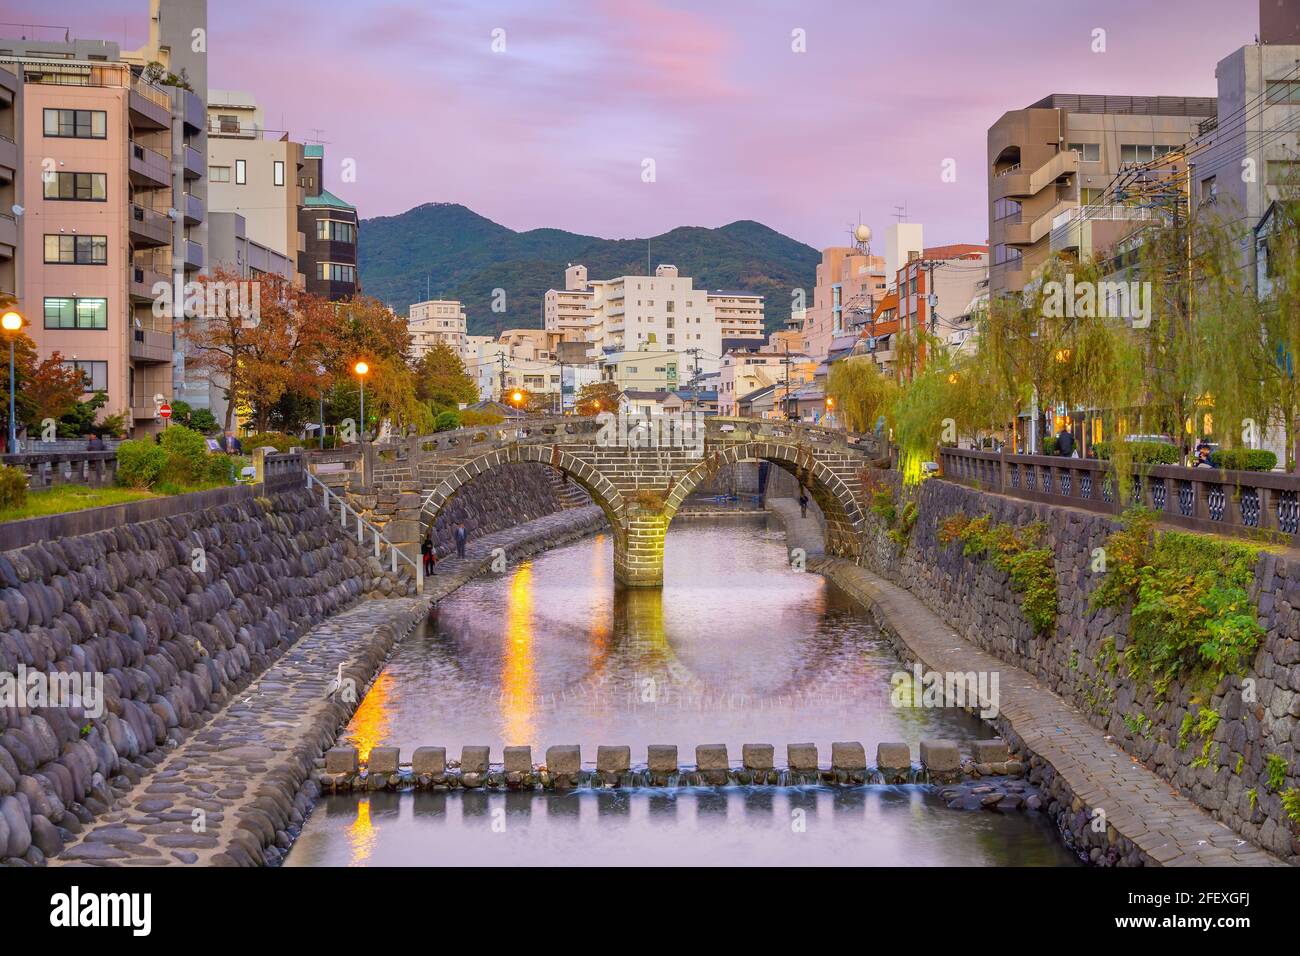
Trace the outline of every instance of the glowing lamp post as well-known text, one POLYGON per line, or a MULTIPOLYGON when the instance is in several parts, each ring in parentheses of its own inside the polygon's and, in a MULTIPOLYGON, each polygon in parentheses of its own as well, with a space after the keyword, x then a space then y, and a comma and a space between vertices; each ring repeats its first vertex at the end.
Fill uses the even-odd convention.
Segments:
POLYGON ((15 342, 18 331, 23 327, 24 321, 23 316, 15 310, 7 310, 0 319, 0 325, 9 341, 10 348, 9 367, 9 421, 8 452, 13 454, 16 450, 15 349, 15 342))
POLYGON ((368 363, 363 360, 357 362, 354 366, 354 372, 358 377, 360 385, 360 433, 363 440, 365 431, 364 396, 364 385, 365 377, 369 371, 368 363))
POLYGON ((833 396, 827 396, 825 400, 826 415, 833 423, 834 415, 835 400, 833 396))

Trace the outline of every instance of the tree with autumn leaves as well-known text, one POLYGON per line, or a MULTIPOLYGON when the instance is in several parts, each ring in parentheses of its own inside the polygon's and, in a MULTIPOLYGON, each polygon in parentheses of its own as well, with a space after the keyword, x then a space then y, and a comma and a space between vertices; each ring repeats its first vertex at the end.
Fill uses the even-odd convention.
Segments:
MULTIPOLYGON (((236 410, 245 410, 260 433, 274 428, 297 432, 305 421, 316 421, 321 403, 334 422, 359 416, 359 380, 354 371, 357 361, 366 362, 364 430, 374 432, 383 420, 400 429, 412 424, 421 431, 431 429, 437 413, 477 399, 477 389, 457 355, 444 345, 433 348, 417 363, 409 360, 410 340, 406 321, 378 300, 364 295, 336 303, 315 295, 275 274, 259 276, 258 316, 192 318, 183 325, 190 366, 204 370, 228 396, 225 430, 232 430, 236 410)), ((242 280, 218 269, 204 281, 222 283, 242 280)))
MULTIPOLYGON (((60 437, 74 437, 80 431, 71 424, 86 417, 77 414, 79 405, 89 403, 97 409, 105 403, 101 392, 82 403, 81 399, 87 390, 84 375, 71 366, 59 352, 55 351, 43 360, 39 358, 37 346, 26 332, 19 330, 14 341, 15 375, 15 410, 18 423, 30 431, 38 431, 46 420, 55 420, 60 437)), ((0 393, 5 399, 0 405, 0 420, 3 424, 2 434, 8 435, 9 406, 7 399, 10 387, 7 355, 0 363, 0 393)))

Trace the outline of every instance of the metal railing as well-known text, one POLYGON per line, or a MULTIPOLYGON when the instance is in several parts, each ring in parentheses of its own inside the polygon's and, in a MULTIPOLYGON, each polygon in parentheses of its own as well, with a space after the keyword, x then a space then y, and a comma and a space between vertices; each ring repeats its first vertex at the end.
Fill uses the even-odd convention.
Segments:
POLYGON ((1199 531, 1243 535, 1271 533, 1293 539, 1300 534, 1300 476, 1279 472, 1255 472, 1162 465, 1134 465, 1128 496, 1122 495, 1114 468, 1108 461, 1035 455, 1017 455, 970 449, 942 448, 939 457, 943 478, 1010 496, 1117 515, 1133 504, 1154 510, 1161 521, 1199 531))
POLYGON ((411 566, 415 581, 417 594, 423 594, 424 580, 422 562, 408 555, 392 542, 376 527, 364 518, 348 504, 343 495, 332 491, 309 471, 305 470, 307 491, 314 496, 319 491, 322 496, 322 505, 328 514, 333 512, 332 500, 337 501, 340 527, 348 531, 350 518, 355 530, 358 545, 364 548, 366 544, 366 532, 370 533, 374 558, 382 564, 384 559, 383 548, 387 547, 390 570, 394 573, 398 572, 400 562, 411 566))

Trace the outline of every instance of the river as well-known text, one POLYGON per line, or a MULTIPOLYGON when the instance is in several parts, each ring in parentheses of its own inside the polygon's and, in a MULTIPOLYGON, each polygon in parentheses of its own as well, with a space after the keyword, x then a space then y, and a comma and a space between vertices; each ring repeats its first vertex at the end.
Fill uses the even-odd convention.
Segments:
MULTIPOLYGON (((648 744, 677 743, 681 763, 692 763, 696 743, 725 743, 735 765, 745 742, 774 743, 779 766, 787 743, 814 742, 826 761, 832 741, 861 740, 871 759, 878 741, 907 741, 915 752, 921 738, 979 739, 990 729, 958 709, 894 707, 889 678, 902 669, 896 654, 859 608, 818 575, 790 570, 780 523, 761 515, 675 521, 666 540, 663 590, 614 588, 610 537, 601 534, 511 565, 504 574, 476 579, 442 602, 430 624, 401 643, 342 735, 364 753, 378 744, 400 745, 405 760, 417 746, 446 745, 450 760, 467 744, 489 744, 497 762, 504 745, 530 744, 537 763, 551 744, 580 744, 589 763, 600 744, 630 745, 634 764, 645 760, 648 744)), ((529 794, 473 792, 323 796, 285 865, 558 864, 688 864, 1071 865, 1074 861, 1043 814, 953 811, 927 786, 836 788, 815 786, 795 788, 736 787, 529 794)))

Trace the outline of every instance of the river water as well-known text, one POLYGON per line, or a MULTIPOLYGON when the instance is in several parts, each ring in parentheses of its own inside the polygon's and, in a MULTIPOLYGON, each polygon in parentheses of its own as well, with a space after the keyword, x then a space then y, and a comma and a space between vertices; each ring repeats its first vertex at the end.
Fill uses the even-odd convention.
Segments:
MULTIPOLYGON (((782 766, 787 743, 814 742, 825 764, 833 741, 861 740, 871 760, 878 741, 906 741, 915 750, 922 737, 968 740, 989 736, 988 728, 958 709, 894 707, 890 699, 890 676, 903 669, 891 648, 861 611, 820 576, 790 570, 779 523, 762 516, 677 520, 667 536, 663 590, 614 588, 610 538, 603 534, 527 559, 499 575, 474 580, 441 603, 430 625, 403 641, 355 714, 343 738, 365 752, 377 744, 400 745, 405 760, 417 746, 441 745, 454 760, 464 744, 489 744, 496 762, 504 745, 529 744, 538 763, 549 745, 578 743, 591 763, 600 744, 630 745, 634 764, 645 761, 647 744, 676 743, 682 764, 693 763, 696 743, 725 743, 735 765, 746 742, 772 743, 782 766)), ((1070 865, 1074 861, 1043 814, 951 811, 927 786, 691 789, 550 793, 371 794, 322 798, 287 860, 287 865, 578 864, 689 864, 1070 865)))

